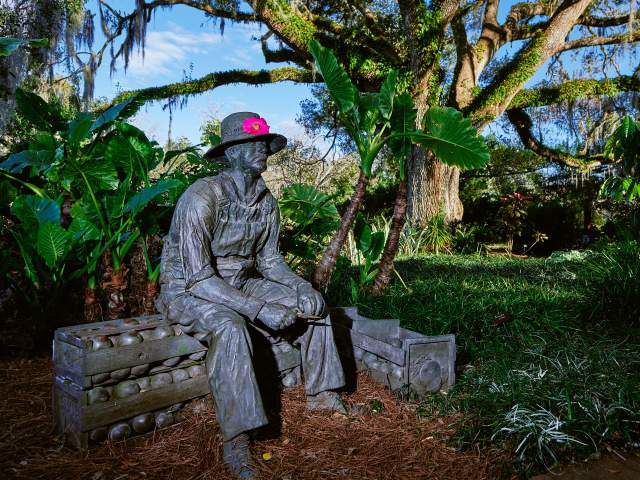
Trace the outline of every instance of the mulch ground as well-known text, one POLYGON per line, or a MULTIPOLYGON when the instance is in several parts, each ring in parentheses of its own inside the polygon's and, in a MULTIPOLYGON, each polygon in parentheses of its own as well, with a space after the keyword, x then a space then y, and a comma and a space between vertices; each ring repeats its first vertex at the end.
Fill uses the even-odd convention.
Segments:
MULTIPOLYGON (((279 432, 265 432, 251 446, 260 479, 401 479, 495 479, 497 466, 504 464, 498 451, 458 451, 444 444, 454 418, 419 419, 415 414, 415 405, 399 400, 391 393, 373 382, 364 374, 359 374, 356 393, 344 396, 345 403, 356 413, 346 415, 306 412, 304 393, 300 386, 283 391, 279 432)), ((231 479, 221 460, 222 440, 210 401, 195 402, 184 411, 182 422, 139 439, 105 445, 83 452, 64 446, 64 438, 53 435, 50 397, 52 374, 49 358, 0 362, 0 470, 5 478, 32 479, 88 479, 92 480, 123 479, 231 479)))

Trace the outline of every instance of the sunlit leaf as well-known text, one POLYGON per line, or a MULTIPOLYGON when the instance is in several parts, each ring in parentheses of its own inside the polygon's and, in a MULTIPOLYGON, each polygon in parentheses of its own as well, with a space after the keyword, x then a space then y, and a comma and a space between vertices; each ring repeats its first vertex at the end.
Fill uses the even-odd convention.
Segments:
POLYGON ((295 223, 299 225, 309 224, 318 219, 326 219, 334 221, 340 218, 336 207, 330 196, 310 185, 300 184, 293 184, 288 186, 283 191, 279 203, 281 214, 295 223))
POLYGON ((338 107, 339 111, 344 114, 353 108, 357 91, 346 72, 331 50, 324 47, 316 40, 312 40, 309 44, 309 50, 314 58, 316 66, 321 74, 331 97, 338 107))
POLYGON ((393 111, 390 121, 392 135, 399 135, 391 138, 388 143, 393 153, 400 161, 400 179, 404 180, 406 172, 404 167, 406 159, 411 155, 412 147, 412 140, 408 135, 416 130, 416 118, 417 114, 413 100, 408 93, 404 93, 395 97, 393 111))
POLYGON ((412 135, 413 140, 429 149, 441 162, 464 169, 485 167, 489 160, 489 152, 485 142, 472 125, 469 119, 463 117, 462 113, 452 108, 445 108, 435 107, 428 110, 423 120, 424 131, 412 135))
POLYGON ((90 127, 90 131, 94 131, 120 118, 125 118, 135 113, 136 109, 136 97, 131 97, 110 108, 99 115, 90 127))
POLYGON ((381 87, 379 95, 378 107, 380 112, 385 119, 390 119, 393 110, 398 74, 397 70, 392 70, 387 76, 381 87))
POLYGON ((73 121, 69 123, 67 135, 68 142, 72 145, 75 146, 79 145, 87 136, 89 132, 93 122, 91 115, 84 113, 80 113, 73 121))

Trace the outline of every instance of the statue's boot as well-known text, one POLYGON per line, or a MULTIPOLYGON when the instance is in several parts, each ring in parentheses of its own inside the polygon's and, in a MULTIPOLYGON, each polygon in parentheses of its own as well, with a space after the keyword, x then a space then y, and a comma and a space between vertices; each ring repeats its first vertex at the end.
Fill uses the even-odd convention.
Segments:
POLYGON ((324 391, 314 395, 307 395, 307 410, 324 410, 336 412, 346 415, 347 413, 347 409, 337 393, 333 391, 324 391))
POLYGON ((224 442, 223 449, 223 459, 235 476, 242 479, 255 479, 255 471, 250 462, 249 437, 247 433, 242 433, 224 442))

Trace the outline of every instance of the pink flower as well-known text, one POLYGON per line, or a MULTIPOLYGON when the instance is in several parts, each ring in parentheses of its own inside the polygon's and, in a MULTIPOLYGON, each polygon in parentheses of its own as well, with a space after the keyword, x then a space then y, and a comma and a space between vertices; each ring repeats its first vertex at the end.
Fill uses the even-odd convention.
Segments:
POLYGON ((269 126, 266 121, 262 118, 253 117, 249 117, 244 120, 242 125, 243 131, 252 135, 260 135, 269 133, 269 126))

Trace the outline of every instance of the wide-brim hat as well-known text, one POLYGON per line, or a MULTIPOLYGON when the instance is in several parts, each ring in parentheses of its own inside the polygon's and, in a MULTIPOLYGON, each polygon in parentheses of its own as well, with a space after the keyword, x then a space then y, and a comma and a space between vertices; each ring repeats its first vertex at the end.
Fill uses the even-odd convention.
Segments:
POLYGON ((205 153, 204 158, 210 159, 222 156, 228 147, 244 143, 259 141, 266 141, 268 148, 267 155, 272 155, 283 149, 287 143, 287 139, 282 135, 274 133, 269 133, 269 126, 264 118, 253 112, 236 112, 225 117, 221 123, 221 143, 212 147, 205 153))

